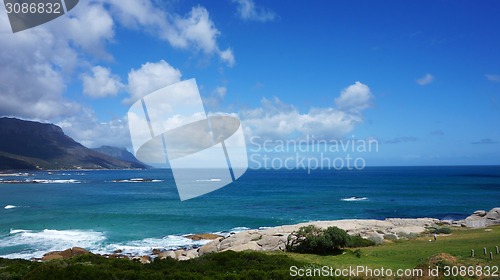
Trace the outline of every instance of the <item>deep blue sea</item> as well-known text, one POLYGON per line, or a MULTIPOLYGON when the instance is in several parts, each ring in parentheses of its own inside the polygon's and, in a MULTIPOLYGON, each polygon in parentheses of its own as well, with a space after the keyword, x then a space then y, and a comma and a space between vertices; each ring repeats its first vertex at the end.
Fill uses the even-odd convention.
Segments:
POLYGON ((223 233, 245 229, 298 223, 306 221, 360 218, 381 219, 392 217, 427 217, 461 219, 478 209, 488 210, 500 205, 500 166, 457 166, 451 167, 368 167, 363 170, 315 170, 308 174, 307 170, 248 170, 238 181, 204 196, 180 202, 170 170, 160 169, 151 170, 75 171, 33 172, 28 176, 0 177, 0 220, 0 257, 17 258, 41 257, 46 252, 78 246, 100 253, 110 253, 118 249, 130 254, 146 254, 153 248, 174 248, 199 245, 204 242, 194 242, 182 236, 191 233, 216 232, 223 233), (135 177, 153 180, 146 182, 131 182, 135 177), (12 180, 19 182, 34 181, 38 183, 4 183, 12 180))

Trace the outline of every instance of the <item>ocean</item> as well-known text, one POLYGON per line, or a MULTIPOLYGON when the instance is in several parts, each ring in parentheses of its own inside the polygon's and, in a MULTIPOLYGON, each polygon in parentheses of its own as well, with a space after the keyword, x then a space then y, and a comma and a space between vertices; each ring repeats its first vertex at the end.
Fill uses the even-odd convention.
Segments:
POLYGON ((500 166, 451 166, 447 167, 367 167, 362 170, 313 170, 309 175, 307 170, 249 170, 237 181, 212 193, 186 201, 180 201, 170 170, 162 169, 140 170, 70 171, 36 172, 10 177, 0 177, 0 258, 26 258, 41 257, 46 252, 65 249, 76 246, 85 248, 96 253, 111 253, 119 248, 125 254, 138 255, 150 253, 152 248, 169 249, 199 246, 207 241, 191 241, 185 235, 195 233, 213 233, 226 234, 236 231, 318 220, 355 219, 368 219, 432 217, 442 219, 463 219, 477 209, 489 210, 500 205, 500 166))

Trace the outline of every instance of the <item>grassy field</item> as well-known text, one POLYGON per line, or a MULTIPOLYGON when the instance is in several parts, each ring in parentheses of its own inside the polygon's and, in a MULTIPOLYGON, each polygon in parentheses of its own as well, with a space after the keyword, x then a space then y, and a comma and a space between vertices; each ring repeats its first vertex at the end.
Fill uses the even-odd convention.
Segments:
POLYGON ((496 226, 488 229, 468 229, 454 228, 452 234, 446 235, 439 235, 435 242, 431 234, 426 235, 410 240, 397 241, 378 246, 360 248, 361 256, 359 258, 354 254, 354 250, 346 250, 343 255, 331 256, 323 256, 304 254, 285 253, 289 256, 297 260, 320 265, 326 265, 340 268, 350 266, 359 265, 373 267, 373 268, 382 267, 397 269, 413 268, 423 263, 431 256, 441 253, 446 253, 456 257, 460 260, 466 263, 476 263, 486 265, 493 265, 500 266, 500 255, 496 254, 495 246, 500 246, 500 226, 496 226), (470 258, 472 248, 475 252, 475 258, 470 258), (489 252, 493 252, 493 260, 489 260, 489 252), (483 250, 485 246, 488 251, 488 255, 484 255, 483 250))
MULTIPOLYGON (((275 252, 264 253, 252 252, 227 252, 211 254, 187 261, 177 261, 172 259, 156 260, 152 263, 144 265, 125 259, 109 259, 99 256, 90 254, 63 260, 55 260, 42 263, 20 260, 0 259, 0 279, 159 279, 311 279, 306 277, 290 277, 290 267, 295 266, 301 268, 316 268, 327 266, 337 269, 359 266, 365 266, 375 269, 383 267, 395 270, 399 269, 424 268, 439 265, 495 266, 500 267, 500 255, 496 254, 495 246, 500 246, 500 226, 485 229, 454 229, 450 235, 439 235, 437 241, 433 241, 432 235, 422 235, 414 239, 391 242, 382 245, 355 249, 349 249, 338 255, 323 256, 306 254, 275 252), (494 253, 493 260, 483 254, 483 246, 494 253), (471 249, 475 249, 475 258, 470 257, 471 249)), ((445 277, 445 279, 468 279, 465 277, 457 277, 453 278, 445 277)), ((430 276, 426 279, 435 279, 430 276)))

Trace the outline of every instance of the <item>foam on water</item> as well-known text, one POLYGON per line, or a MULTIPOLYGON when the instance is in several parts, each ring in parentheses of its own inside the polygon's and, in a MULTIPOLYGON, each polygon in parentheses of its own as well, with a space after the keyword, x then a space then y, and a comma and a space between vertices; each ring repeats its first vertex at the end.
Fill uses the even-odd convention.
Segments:
POLYGON ((117 250, 121 250, 121 254, 132 255, 147 255, 151 254, 153 249, 170 250, 182 248, 188 248, 199 247, 211 241, 212 240, 199 240, 195 241, 190 239, 183 236, 169 235, 162 238, 147 238, 142 240, 138 240, 120 243, 109 244, 97 251, 102 254, 111 253, 117 250))
POLYGON ((360 197, 352 196, 354 197, 342 198, 341 201, 365 201, 369 199, 366 197, 360 197))
POLYGON ((111 182, 118 183, 136 183, 153 182, 162 182, 165 180, 154 179, 136 178, 132 178, 130 179, 120 179, 114 180, 111 182))
POLYGON ((47 184, 63 184, 78 183, 82 183, 78 180, 73 179, 63 180, 53 180, 39 179, 35 179, 31 181, 34 183, 47 184))
POLYGON ((4 258, 22 258, 26 259, 42 257, 45 253, 52 251, 59 251, 74 247, 80 247, 88 249, 91 251, 99 248, 101 243, 106 240, 104 233, 100 232, 80 230, 53 230, 47 229, 40 231, 17 229, 11 229, 9 235, 3 238, 0 243, 0 248, 3 251, 11 251, 7 248, 12 248, 17 252, 0 256, 4 258), (14 249, 16 248, 24 248, 20 251, 14 249))
POLYGON ((75 230, 51 230, 47 229, 40 231, 17 229, 11 229, 8 236, 1 237, 0 248, 3 251, 13 251, 0 256, 2 258, 20 258, 24 259, 41 258, 44 254, 54 251, 62 251, 74 247, 81 247, 94 253, 103 254, 111 254, 117 250, 121 250, 121 254, 134 256, 143 255, 150 255, 153 249, 170 250, 182 248, 192 248, 199 247, 211 241, 212 240, 199 240, 195 241, 184 236, 173 235, 169 235, 162 238, 148 238, 119 243, 106 243, 107 239, 104 233, 95 231, 75 230))
POLYGON ((203 179, 195 180, 198 182, 219 182, 222 180, 220 179, 214 178, 212 179, 203 179))

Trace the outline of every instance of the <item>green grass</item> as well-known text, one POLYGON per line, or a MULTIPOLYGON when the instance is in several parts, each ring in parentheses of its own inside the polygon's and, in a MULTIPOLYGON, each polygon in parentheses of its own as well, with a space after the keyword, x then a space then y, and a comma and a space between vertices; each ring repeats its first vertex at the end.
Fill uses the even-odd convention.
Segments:
POLYGON ((435 243, 431 234, 408 240, 397 241, 377 246, 349 249, 340 255, 323 256, 308 254, 273 252, 264 253, 252 252, 227 252, 211 254, 187 261, 178 261, 171 259, 157 260, 150 264, 144 265, 125 259, 107 259, 100 256, 89 254, 67 259, 61 259, 40 263, 21 260, 0 259, 0 279, 86 279, 242 279, 290 279, 290 267, 316 267, 327 266, 335 268, 343 268, 359 266, 367 266, 373 269, 381 268, 402 269, 421 267, 426 268, 430 258, 440 253, 446 253, 456 257, 459 265, 479 265, 500 266, 500 256, 495 253, 495 246, 500 246, 500 225, 485 231, 485 229, 453 229, 452 234, 439 236, 435 243), (494 253, 493 261, 483 254, 483 246, 494 253), (475 250, 476 256, 471 259, 470 254, 471 249, 475 250), (360 250, 361 256, 357 257, 354 250, 360 250))
POLYGON ((306 254, 285 253, 289 256, 297 260, 316 264, 333 266, 339 268, 357 265, 363 265, 374 268, 384 267, 394 269, 414 268, 432 256, 441 253, 447 253, 456 257, 465 262, 479 263, 486 265, 495 265, 500 266, 500 256, 495 253, 495 246, 500 246, 500 226, 490 228, 491 232, 484 229, 454 229, 450 235, 439 235, 435 243, 431 234, 422 236, 411 240, 397 241, 376 246, 360 248, 361 254, 360 258, 354 255, 354 250, 346 250, 343 255, 331 256, 322 256, 306 254), (483 247, 487 247, 488 252, 492 251, 494 254, 494 259, 489 261, 489 253, 486 257, 483 253, 483 247), (471 249, 475 249, 475 258, 470 258, 471 249))

